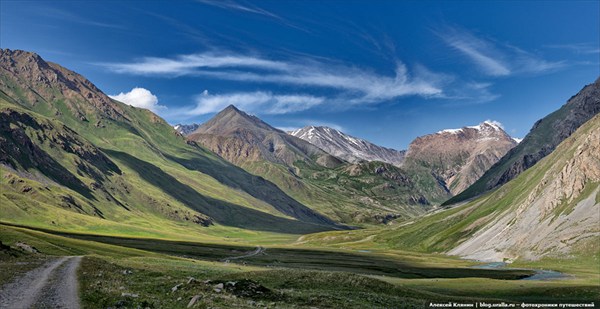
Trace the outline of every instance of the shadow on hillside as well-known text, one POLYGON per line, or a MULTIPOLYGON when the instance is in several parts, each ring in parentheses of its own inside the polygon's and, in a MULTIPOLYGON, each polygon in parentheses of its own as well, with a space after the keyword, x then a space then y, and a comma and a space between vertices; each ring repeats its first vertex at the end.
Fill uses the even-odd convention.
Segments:
POLYGON ((311 222, 318 224, 323 224, 337 227, 338 229, 347 227, 337 225, 330 219, 318 213, 289 196, 273 183, 261 177, 253 175, 239 167, 228 163, 211 160, 206 157, 191 153, 195 157, 191 159, 184 159, 162 153, 165 157, 184 166, 185 168, 201 172, 210 176, 227 186, 244 191, 254 197, 271 205, 282 213, 302 221, 311 222))
POLYGON ((4 137, 0 151, 0 162, 4 162, 16 169, 20 166, 24 170, 32 170, 36 169, 51 180, 72 190, 91 200, 96 200, 91 190, 83 182, 32 140, 26 133, 26 127, 32 128, 38 135, 38 143, 50 139, 45 131, 53 128, 44 127, 38 123, 38 121, 27 114, 9 110, 0 114, 0 137, 4 137))
POLYGON ((278 217, 273 215, 227 202, 202 195, 189 186, 180 182, 175 178, 154 165, 134 157, 126 153, 107 149, 102 149, 103 152, 125 164, 138 173, 147 182, 161 189, 172 197, 188 207, 211 217, 219 224, 246 229, 283 233, 298 234, 313 233, 333 229, 330 227, 278 217))

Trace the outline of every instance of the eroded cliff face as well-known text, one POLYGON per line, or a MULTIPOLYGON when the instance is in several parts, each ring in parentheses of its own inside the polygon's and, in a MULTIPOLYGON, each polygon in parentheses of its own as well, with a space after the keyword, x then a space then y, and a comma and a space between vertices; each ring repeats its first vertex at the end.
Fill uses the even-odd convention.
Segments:
POLYGON ((501 260, 505 258, 517 258, 536 259, 547 256, 568 254, 573 247, 580 242, 585 246, 585 241, 593 241, 600 236, 600 117, 596 116, 579 131, 561 144, 550 156, 538 163, 527 176, 541 179, 532 191, 524 192, 512 192, 523 196, 517 204, 504 214, 487 224, 467 240, 448 253, 480 260, 501 260))

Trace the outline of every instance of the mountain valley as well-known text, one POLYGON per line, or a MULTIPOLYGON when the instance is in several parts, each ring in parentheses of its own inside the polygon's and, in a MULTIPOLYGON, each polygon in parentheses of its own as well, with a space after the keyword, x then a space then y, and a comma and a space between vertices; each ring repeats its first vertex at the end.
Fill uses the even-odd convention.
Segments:
POLYGON ((537 122, 520 144, 497 122, 487 120, 473 126, 444 130, 414 138, 406 151, 383 147, 326 126, 309 126, 287 133, 230 104, 202 124, 173 126, 152 111, 112 99, 85 77, 29 51, 0 49, 0 295, 0 307, 10 308, 21 299, 11 289, 31 296, 32 304, 42 305, 44 296, 54 293, 56 303, 63 297, 53 280, 72 282, 80 290, 69 288, 71 307, 177 308, 236 307, 302 308, 431 307, 431 303, 528 302, 591 302, 600 298, 598 286, 600 251, 600 79, 585 87, 558 110, 537 122), (560 276, 537 281, 536 277, 550 269, 560 276), (36 286, 26 283, 33 274, 45 274, 36 286))

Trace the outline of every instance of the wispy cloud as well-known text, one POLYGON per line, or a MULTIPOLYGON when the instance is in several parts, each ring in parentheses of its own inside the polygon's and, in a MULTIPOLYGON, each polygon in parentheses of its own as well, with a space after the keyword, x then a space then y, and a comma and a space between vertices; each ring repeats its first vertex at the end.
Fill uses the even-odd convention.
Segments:
POLYGON ((198 2, 209 5, 225 9, 236 10, 256 14, 262 15, 278 19, 282 19, 279 16, 266 10, 260 8, 255 6, 245 5, 232 1, 224 0, 219 1, 215 0, 195 0, 198 2))
POLYGON ((88 16, 85 17, 77 15, 68 11, 60 9, 48 7, 41 7, 35 11, 36 13, 45 17, 52 18, 79 24, 90 26, 100 27, 104 28, 123 29, 127 29, 123 25, 115 23, 110 23, 102 21, 97 20, 88 16))
POLYGON ((272 12, 266 10, 257 6, 249 4, 243 4, 239 2, 227 0, 196 0, 196 2, 228 10, 239 11, 241 12, 254 14, 266 17, 273 19, 281 24, 306 32, 310 32, 307 29, 303 28, 272 12))
POLYGON ((255 56, 221 53, 200 53, 202 54, 182 55, 172 58, 165 58, 147 57, 131 63, 108 63, 103 65, 114 72, 141 75, 178 76, 187 75, 200 76, 226 80, 260 83, 267 83, 326 88, 341 91, 340 95, 349 98, 349 103, 361 104, 379 102, 405 96, 413 96, 434 97, 442 95, 443 91, 439 83, 443 76, 427 70, 423 67, 418 65, 412 74, 403 63, 397 61, 395 75, 381 75, 368 70, 336 64, 326 63, 312 59, 304 59, 292 61, 285 61, 273 60, 255 56))
POLYGON ((451 47, 458 51, 476 65, 477 65, 482 72, 490 76, 505 76, 522 73, 532 73, 536 74, 548 72, 564 67, 565 61, 548 61, 539 56, 512 45, 499 43, 492 39, 479 37, 466 30, 455 27, 445 27, 442 31, 436 32, 441 39, 451 47))
POLYGON ((218 112, 229 105, 233 105, 249 113, 272 114, 284 114, 302 111, 324 103, 326 98, 300 94, 274 94, 270 92, 257 91, 255 92, 244 92, 221 94, 210 94, 206 90, 195 98, 196 104, 192 106, 185 107, 170 111, 168 116, 175 118, 190 118, 196 116, 218 112))
POLYGON ((597 44, 589 43, 575 43, 571 44, 561 44, 547 45, 544 47, 556 49, 561 49, 570 51, 576 54, 599 54, 600 52, 600 46, 596 43, 597 44))

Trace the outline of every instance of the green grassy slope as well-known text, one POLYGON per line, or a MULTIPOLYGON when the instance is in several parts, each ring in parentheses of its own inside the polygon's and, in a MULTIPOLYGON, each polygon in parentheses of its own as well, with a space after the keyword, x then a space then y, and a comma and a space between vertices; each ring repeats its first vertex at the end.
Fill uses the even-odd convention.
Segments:
POLYGON ((46 63, 36 55, 23 52, 16 56, 2 49, 2 57, 14 57, 17 65, 29 66, 29 70, 17 70, 12 67, 3 67, 0 73, 0 122, 3 147, 0 153, 1 221, 23 223, 45 228, 101 231, 116 234, 148 234, 162 237, 182 234, 189 238, 187 229, 203 235, 222 235, 225 230, 238 234, 240 230, 297 234, 337 228, 329 219, 315 212, 291 198, 273 184, 250 174, 197 145, 188 143, 163 120, 149 111, 129 106, 110 99, 84 78, 55 64, 46 63), (33 76, 14 72, 33 72, 33 76), (22 56, 32 61, 20 61, 22 56))

